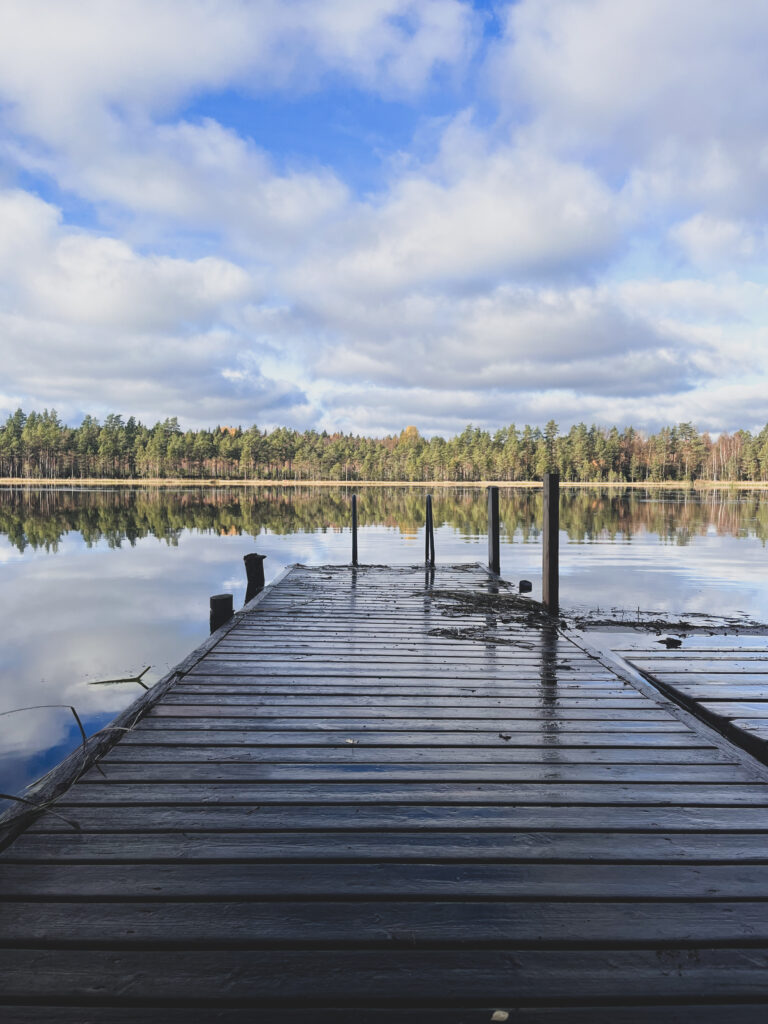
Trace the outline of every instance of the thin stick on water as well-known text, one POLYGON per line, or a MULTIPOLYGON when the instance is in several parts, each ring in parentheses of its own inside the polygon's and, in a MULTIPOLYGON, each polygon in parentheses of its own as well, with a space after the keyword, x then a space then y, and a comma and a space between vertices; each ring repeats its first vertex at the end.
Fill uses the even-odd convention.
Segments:
POLYGON ((97 681, 91 681, 86 684, 90 686, 111 685, 136 682, 146 690, 150 689, 142 680, 143 676, 148 672, 151 666, 148 666, 136 676, 116 678, 97 681))

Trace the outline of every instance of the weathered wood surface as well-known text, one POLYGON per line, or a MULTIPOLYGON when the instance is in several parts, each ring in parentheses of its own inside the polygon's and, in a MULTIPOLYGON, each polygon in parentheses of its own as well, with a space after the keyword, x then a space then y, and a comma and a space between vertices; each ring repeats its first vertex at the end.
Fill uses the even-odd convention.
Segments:
MULTIPOLYGON (((763 1022, 768 1014, 768 770, 648 685, 635 685, 570 640, 479 567, 435 569, 297 569, 184 670, 115 746, 58 801, 56 812, 41 815, 0 857, 0 883, 6 901, 0 919, 0 1015, 7 1022, 225 1022, 418 1022, 454 1024, 496 1020, 578 1024, 649 1024, 656 1021, 763 1022)), ((730 674, 741 686, 762 664, 741 651, 749 671, 730 674)))
POLYGON ((668 650, 657 650, 640 653, 636 650, 616 651, 620 655, 677 701, 716 727, 725 735, 768 764, 768 647, 728 646, 727 638, 716 648, 696 646, 695 638, 689 638, 684 647, 668 650))

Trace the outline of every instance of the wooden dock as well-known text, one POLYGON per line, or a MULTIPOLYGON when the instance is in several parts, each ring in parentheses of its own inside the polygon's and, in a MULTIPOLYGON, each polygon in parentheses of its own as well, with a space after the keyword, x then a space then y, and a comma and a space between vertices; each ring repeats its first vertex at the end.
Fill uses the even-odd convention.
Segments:
POLYGON ((145 713, 55 805, 31 823, 0 857, 0 884, 6 900, 0 918, 0 1015, 7 1024, 321 1022, 527 1022, 581 1024, 742 1023, 768 1020, 768 769, 629 669, 625 672, 572 637, 478 565, 435 568, 296 568, 228 624, 138 709, 145 713))
POLYGON ((689 709, 764 762, 768 764, 768 650, 765 646, 757 647, 729 645, 725 637, 715 650, 710 646, 698 646, 695 636, 688 638, 684 648, 641 652, 633 649, 616 651, 629 663, 678 703, 689 709))

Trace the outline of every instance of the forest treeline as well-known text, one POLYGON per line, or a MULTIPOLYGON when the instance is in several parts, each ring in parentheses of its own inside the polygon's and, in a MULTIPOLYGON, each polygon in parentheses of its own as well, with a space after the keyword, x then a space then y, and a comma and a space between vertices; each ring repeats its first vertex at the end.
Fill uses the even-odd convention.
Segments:
MULTIPOLYGON (((309 533, 350 529, 350 487, 293 487, 270 486, 252 490, 222 486, 181 488, 121 487, 78 489, 10 487, 0 497, 0 534, 21 552, 26 548, 56 550, 63 537, 77 531, 88 546, 103 542, 115 548, 153 536, 175 546, 185 530, 227 536, 309 533)), ((663 543, 683 545, 714 530, 720 535, 739 537, 754 535, 765 543, 768 538, 768 505, 756 491, 745 492, 737 502, 729 489, 671 493, 641 489, 602 491, 588 488, 561 490, 560 523, 571 543, 588 543, 598 538, 628 541, 637 533, 656 534, 663 543)), ((357 495, 360 526, 384 526, 415 538, 424 525, 426 488, 366 488, 357 495)), ((473 488, 438 489, 433 496, 435 524, 449 526, 464 537, 482 537, 488 527, 485 494, 473 488)), ((543 513, 541 489, 502 490, 500 511, 504 537, 522 543, 538 540, 543 513)), ((361 536, 361 550, 365 561, 365 538, 361 536)))
POLYGON ((745 429, 719 435, 715 440, 686 422, 647 435, 629 426, 621 430, 579 423, 563 434, 552 420, 544 428, 509 425, 492 433, 470 425, 453 438, 423 438, 415 426, 406 427, 401 433, 380 438, 312 430, 225 427, 182 431, 175 416, 149 427, 134 418, 111 414, 101 422, 88 415, 77 428, 64 425, 54 410, 25 414, 20 408, 0 426, 0 477, 77 479, 92 478, 133 479, 163 478, 367 481, 516 481, 540 479, 549 470, 558 470, 563 481, 607 482, 750 481, 768 481, 768 425, 755 435, 745 429))

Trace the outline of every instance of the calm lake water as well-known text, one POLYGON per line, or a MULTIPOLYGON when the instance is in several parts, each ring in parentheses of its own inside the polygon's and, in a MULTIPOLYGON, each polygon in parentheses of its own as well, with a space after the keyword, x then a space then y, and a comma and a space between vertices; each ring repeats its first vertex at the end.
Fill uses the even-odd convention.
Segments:
MULTIPOLYGON (((142 692, 137 684, 92 685, 100 680, 135 675, 150 666, 143 680, 151 685, 207 636, 208 595, 230 591, 239 607, 246 591, 242 555, 254 550, 264 553, 267 582, 292 562, 319 564, 350 561, 349 500, 352 491, 345 488, 5 488, 0 488, 0 713, 40 705, 74 705, 91 734, 142 692)), ((712 615, 768 622, 768 494, 752 491, 633 491, 564 488, 561 497, 561 601, 566 614, 616 617, 712 615)), ((0 792, 17 793, 78 745, 80 732, 68 707, 46 707, 0 716, 0 792)), ((360 563, 416 563, 422 561, 425 488, 359 489, 360 563)), ((485 561, 487 556, 485 493, 477 488, 455 488, 434 490, 437 561, 485 561)), ((501 490, 502 574, 508 580, 531 579, 534 597, 540 597, 541 491, 501 490)))

